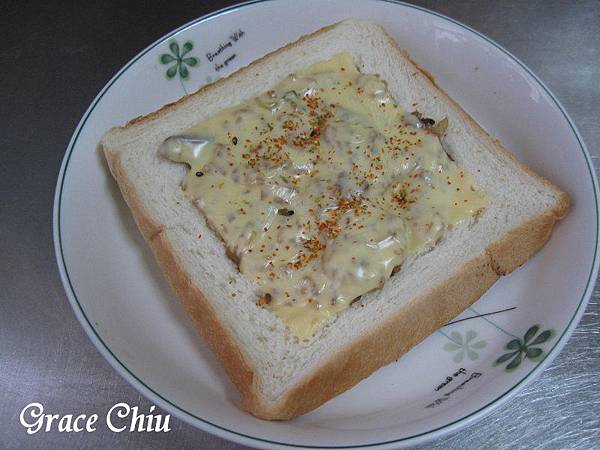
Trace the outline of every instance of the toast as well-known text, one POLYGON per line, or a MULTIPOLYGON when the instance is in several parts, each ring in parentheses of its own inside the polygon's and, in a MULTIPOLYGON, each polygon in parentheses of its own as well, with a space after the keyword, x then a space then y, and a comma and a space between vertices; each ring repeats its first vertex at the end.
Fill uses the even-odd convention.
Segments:
POLYGON ((228 76, 152 113, 108 131, 101 141, 106 159, 141 232, 190 318, 241 394, 242 407, 259 418, 283 420, 305 414, 396 359, 475 302, 498 278, 511 272, 539 250, 549 238, 556 221, 567 213, 570 200, 565 193, 524 166, 487 134, 464 110, 437 86, 430 75, 418 66, 380 26, 367 22, 347 20, 319 30, 281 48, 228 76), (281 319, 267 309, 257 306, 257 284, 241 274, 223 242, 201 213, 184 194, 180 186, 187 169, 162 157, 157 149, 169 138, 222 111, 265 92, 290 74, 343 52, 348 52, 361 73, 379 75, 398 104, 407 111, 418 110, 423 116, 449 120, 442 139, 445 150, 456 164, 470 173, 475 185, 489 196, 489 205, 475 220, 467 221, 452 229, 432 248, 406 259, 398 272, 377 289, 364 294, 343 311, 334 315, 308 339, 297 339, 281 319))

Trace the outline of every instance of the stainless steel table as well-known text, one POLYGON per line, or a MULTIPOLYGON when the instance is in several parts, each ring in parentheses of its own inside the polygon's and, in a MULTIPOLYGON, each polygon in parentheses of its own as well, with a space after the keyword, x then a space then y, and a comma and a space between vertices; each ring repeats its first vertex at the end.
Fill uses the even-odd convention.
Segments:
MULTIPOLYGON (((36 400, 48 410, 58 414, 104 412, 120 401, 148 409, 150 403, 131 387, 109 366, 90 342, 74 317, 59 280, 52 247, 51 216, 53 189, 65 147, 82 113, 107 80, 143 47, 180 24, 234 2, 189 0, 150 2, 138 0, 125 3, 114 0, 54 5, 50 2, 19 2, 11 0, 3 2, 0 50, 0 127, 0 150, 0 228, 1 232, 0 299, 0 448, 166 448, 240 449, 244 447, 221 440, 172 418, 172 432, 164 434, 112 433, 105 426, 92 433, 39 433, 28 437, 18 418, 23 406, 36 400)), ((545 81, 572 116, 592 154, 597 172, 600 140, 600 1, 485 1, 417 1, 413 2, 450 16, 486 34, 517 56, 545 81)), ((515 399, 475 425, 431 445, 426 448, 600 448, 600 306, 598 285, 586 312, 573 337, 551 367, 515 399)))

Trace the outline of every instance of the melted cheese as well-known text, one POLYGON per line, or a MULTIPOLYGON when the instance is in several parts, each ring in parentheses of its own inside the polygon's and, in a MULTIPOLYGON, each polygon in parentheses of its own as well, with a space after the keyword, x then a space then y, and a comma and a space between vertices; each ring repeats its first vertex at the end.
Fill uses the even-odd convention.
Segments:
POLYGON ((162 152, 173 161, 186 163, 191 167, 182 184, 183 190, 203 213, 209 225, 222 239, 242 274, 256 282, 262 293, 258 303, 278 315, 298 338, 308 338, 329 318, 347 308, 354 299, 382 285, 410 254, 435 244, 449 228, 475 215, 488 205, 485 194, 475 189, 469 174, 459 168, 446 154, 438 137, 413 116, 409 116, 391 98, 385 82, 376 75, 360 74, 347 52, 289 76, 266 93, 204 120, 182 134, 165 140, 162 152))

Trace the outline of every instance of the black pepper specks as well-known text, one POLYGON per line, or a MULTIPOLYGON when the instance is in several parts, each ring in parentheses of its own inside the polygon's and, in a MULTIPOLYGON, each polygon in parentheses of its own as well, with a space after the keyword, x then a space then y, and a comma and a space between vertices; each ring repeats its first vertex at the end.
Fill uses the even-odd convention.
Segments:
POLYGON ((277 212, 279 215, 284 216, 292 216, 294 213, 294 211, 286 208, 279 208, 277 212))
POLYGON ((264 306, 270 304, 272 300, 272 297, 270 293, 266 293, 265 295, 260 297, 257 303, 259 307, 260 306, 264 306))

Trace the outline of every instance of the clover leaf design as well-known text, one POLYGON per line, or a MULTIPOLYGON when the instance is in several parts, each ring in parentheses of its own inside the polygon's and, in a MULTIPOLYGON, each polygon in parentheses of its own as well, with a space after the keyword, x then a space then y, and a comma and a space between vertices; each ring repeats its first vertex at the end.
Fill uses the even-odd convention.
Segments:
POLYGON ((517 338, 509 341, 504 348, 511 351, 504 354, 495 361, 496 366, 510 360, 509 364, 505 368, 506 372, 514 370, 520 365, 525 357, 533 361, 538 361, 543 359, 543 352, 542 348, 536 346, 547 342, 553 335, 553 330, 546 330, 537 335, 540 328, 539 325, 534 325, 528 329, 522 339, 517 338))
POLYGON ((160 63, 165 65, 175 63, 167 69, 166 73, 167 79, 173 79, 178 73, 180 79, 187 80, 189 77, 189 72, 188 67, 195 67, 199 62, 198 58, 191 56, 186 56, 193 48, 193 44, 191 41, 187 41, 182 45, 181 49, 176 40, 169 43, 170 54, 166 53, 160 55, 159 59, 160 63))
POLYGON ((460 332, 454 331, 449 335, 452 342, 446 343, 443 348, 448 352, 458 352, 453 356, 453 361, 458 363, 464 360, 465 355, 472 361, 476 360, 479 356, 477 350, 484 348, 488 343, 484 340, 476 340, 477 334, 474 330, 470 330, 466 332, 464 339, 460 332))

